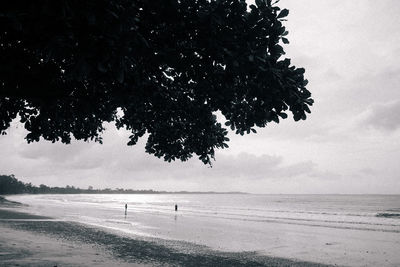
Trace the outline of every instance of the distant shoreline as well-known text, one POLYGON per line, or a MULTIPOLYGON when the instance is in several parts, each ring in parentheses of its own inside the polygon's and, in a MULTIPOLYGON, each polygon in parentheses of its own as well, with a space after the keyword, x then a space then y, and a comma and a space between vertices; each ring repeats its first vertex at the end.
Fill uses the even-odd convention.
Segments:
POLYGON ((28 192, 18 193, 0 194, 0 198, 1 196, 14 195, 19 195, 24 194, 28 195, 43 194, 94 194, 92 195, 99 194, 207 194, 226 195, 235 194, 250 195, 253 193, 239 192, 225 192, 203 191, 175 191, 177 192, 171 191, 164 191, 142 190, 125 190, 124 192, 114 191, 106 191, 98 190, 100 191, 94 190, 89 191, 85 190, 80 191, 82 192, 40 192, 34 193, 28 192))
POLYGON ((19 180, 13 175, 0 175, 0 195, 30 194, 249 194, 244 192, 230 192, 200 191, 184 191, 184 190, 169 192, 171 191, 160 191, 149 189, 145 190, 129 189, 118 188, 114 189, 109 188, 101 189, 95 189, 91 186, 88 187, 88 189, 80 189, 82 188, 67 185, 66 187, 50 187, 46 185, 42 184, 39 187, 31 184, 32 183, 25 183, 19 180))
POLYGON ((86 189, 82 189, 78 187, 68 185, 65 187, 52 187, 42 184, 39 186, 32 185, 31 183, 25 183, 19 180, 13 175, 0 175, 0 195, 31 194, 204 194, 229 195, 233 194, 252 195, 295 195, 293 196, 302 195, 328 195, 353 196, 374 195, 378 196, 382 195, 391 196, 398 196, 400 193, 394 194, 355 193, 331 193, 327 194, 323 193, 299 194, 287 193, 255 193, 236 191, 226 191, 222 192, 212 191, 189 191, 185 190, 173 191, 161 191, 150 189, 138 190, 140 189, 129 189, 117 188, 113 189, 109 188, 99 189, 95 189, 91 186, 86 189))

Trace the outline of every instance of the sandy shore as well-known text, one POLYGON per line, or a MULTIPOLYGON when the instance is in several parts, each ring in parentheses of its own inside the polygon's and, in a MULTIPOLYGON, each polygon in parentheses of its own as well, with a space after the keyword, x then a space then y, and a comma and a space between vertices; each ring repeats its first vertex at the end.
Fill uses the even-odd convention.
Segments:
POLYGON ((57 225, 56 221, 44 216, 38 216, 19 212, 11 209, 12 207, 17 208, 18 204, 6 201, 0 198, 0 266, 105 266, 136 266, 119 260, 115 258, 112 254, 106 251, 102 247, 92 244, 61 237, 67 232, 62 232, 61 235, 57 235, 57 229, 53 227, 57 225), (50 225, 50 229, 45 233, 41 234, 33 229, 39 229, 35 227, 30 230, 29 225, 43 226, 50 225))
POLYGON ((79 242, 70 242, 66 240, 51 238, 44 235, 33 234, 26 231, 21 231, 6 227, 0 223, 1 240, 0 247, 0 266, 105 266, 128 266, 128 264, 117 260, 100 248, 93 247, 92 245, 79 242))
POLYGON ((287 259, 262 256, 254 252, 248 252, 236 253, 216 251, 205 247, 179 241, 173 241, 158 239, 149 240, 138 237, 126 236, 116 232, 71 222, 55 220, 47 217, 34 215, 18 212, 18 206, 0 199, 0 266, 327 266, 308 262, 300 262, 287 259))

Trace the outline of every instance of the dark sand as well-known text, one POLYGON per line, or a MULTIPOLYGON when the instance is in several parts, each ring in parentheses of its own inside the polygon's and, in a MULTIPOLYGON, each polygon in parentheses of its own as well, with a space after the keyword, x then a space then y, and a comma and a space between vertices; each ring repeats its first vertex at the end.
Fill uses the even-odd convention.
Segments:
POLYGON ((93 227, 72 222, 53 220, 47 217, 32 215, 15 211, 19 208, 14 205, 13 211, 9 208, 13 205, 0 198, 0 266, 129 266, 251 266, 328 266, 320 264, 296 261, 287 259, 262 256, 254 252, 243 252, 239 253, 216 251, 206 247, 184 242, 158 239, 146 239, 139 237, 125 236, 121 233, 114 232, 104 229, 93 227))

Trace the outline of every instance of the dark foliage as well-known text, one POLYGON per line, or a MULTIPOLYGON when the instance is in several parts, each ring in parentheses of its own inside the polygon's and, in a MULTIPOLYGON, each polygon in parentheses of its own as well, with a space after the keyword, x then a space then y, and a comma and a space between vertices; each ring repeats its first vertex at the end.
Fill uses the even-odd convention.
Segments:
POLYGON ((26 137, 28 142, 39 141, 40 137, 53 142, 58 141, 69 143, 72 137, 81 140, 93 140, 101 142, 102 123, 115 121, 117 128, 125 128, 132 132, 128 145, 134 145, 142 135, 148 134, 146 151, 168 161, 179 159, 185 161, 195 153, 205 163, 210 163, 215 149, 227 147, 227 131, 217 120, 215 114, 219 110, 227 120, 226 125, 239 134, 255 132, 254 127, 264 127, 267 123, 287 117, 286 111, 291 111, 295 120, 306 119, 306 113, 313 102, 310 92, 305 88, 304 69, 291 66, 289 59, 282 59, 283 49, 279 43, 288 43, 286 30, 282 23, 289 10, 279 8, 269 0, 257 0, 248 10, 245 0, 82 0, 35 1, 17 0, 3 2, 0 14, 0 131, 4 135, 12 120, 18 116, 29 133, 26 137))
POLYGON ((0 194, 6 195, 7 194, 21 194, 25 193, 32 194, 79 194, 83 193, 96 194, 144 194, 163 193, 167 192, 161 192, 150 190, 115 189, 115 190, 109 188, 103 189, 93 189, 91 186, 87 189, 82 189, 72 186, 67 185, 66 187, 50 187, 46 185, 42 184, 38 187, 33 185, 30 183, 24 183, 20 181, 13 175, 0 175, 0 194))
POLYGON ((0 194, 17 194, 26 192, 27 187, 28 185, 16 179, 14 175, 6 176, 8 175, 0 175, 0 194))

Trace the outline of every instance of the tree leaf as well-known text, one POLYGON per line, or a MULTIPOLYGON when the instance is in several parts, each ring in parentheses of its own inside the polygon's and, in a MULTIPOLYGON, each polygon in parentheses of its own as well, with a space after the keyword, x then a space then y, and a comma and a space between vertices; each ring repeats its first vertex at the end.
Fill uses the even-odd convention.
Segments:
POLYGON ((287 9, 283 9, 279 14, 277 17, 278 19, 281 18, 288 16, 289 12, 289 10, 287 9))
POLYGON ((289 40, 286 38, 283 37, 281 38, 283 43, 285 44, 289 44, 289 40))
POLYGON ((289 116, 287 114, 282 112, 283 113, 279 113, 279 116, 284 119, 285 119, 289 116))

